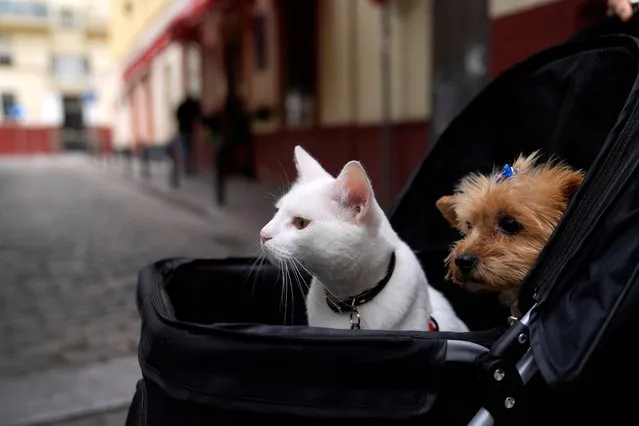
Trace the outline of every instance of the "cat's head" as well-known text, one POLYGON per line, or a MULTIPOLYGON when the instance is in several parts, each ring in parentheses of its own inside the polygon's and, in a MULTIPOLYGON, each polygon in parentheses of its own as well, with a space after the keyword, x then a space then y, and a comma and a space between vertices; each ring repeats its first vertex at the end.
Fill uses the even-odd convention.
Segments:
POLYGON ((351 161, 344 166, 337 178, 332 176, 309 154, 298 145, 294 153, 298 177, 288 192, 276 202, 277 211, 269 223, 264 226, 260 233, 262 249, 271 262, 277 265, 284 261, 299 262, 314 275, 318 269, 327 268, 334 264, 336 255, 343 252, 350 256, 358 250, 364 249, 372 236, 377 232, 380 218, 383 214, 375 199, 369 178, 359 162, 351 161))

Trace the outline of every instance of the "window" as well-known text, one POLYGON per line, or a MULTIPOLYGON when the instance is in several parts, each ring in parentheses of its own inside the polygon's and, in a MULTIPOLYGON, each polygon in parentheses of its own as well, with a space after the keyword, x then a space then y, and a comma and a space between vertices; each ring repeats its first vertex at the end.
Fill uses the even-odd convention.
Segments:
POLYGON ((11 44, 10 39, 7 37, 0 37, 0 65, 12 65, 11 44))
POLYGON ((252 22, 253 44, 255 68, 260 71, 267 68, 267 44, 266 17, 262 15, 254 17, 252 22))
POLYGON ((10 93, 2 93, 1 97, 2 101, 2 107, 3 119, 6 121, 12 120, 11 115, 12 117, 12 108, 16 105, 15 96, 10 93))
POLYGON ((76 21, 75 23, 75 18, 74 14, 72 10, 68 8, 62 8, 60 11, 60 25, 64 28, 71 28, 75 27, 76 21))
POLYGON ((81 80, 87 77, 88 73, 89 64, 86 58, 80 56, 66 55, 59 55, 52 58, 52 72, 54 77, 61 80, 74 81, 81 80))

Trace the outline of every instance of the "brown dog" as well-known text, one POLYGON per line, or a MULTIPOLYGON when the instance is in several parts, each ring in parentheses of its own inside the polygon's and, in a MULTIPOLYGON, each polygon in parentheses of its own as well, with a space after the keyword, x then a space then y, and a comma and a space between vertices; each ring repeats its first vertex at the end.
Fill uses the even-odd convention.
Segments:
POLYGON ((445 261, 448 269, 447 277, 471 291, 495 291, 500 293, 502 302, 511 308, 512 315, 518 317, 520 313, 517 304, 519 285, 531 268, 566 209, 570 200, 583 181, 584 173, 572 169, 563 163, 554 161, 538 164, 538 152, 517 158, 511 169, 507 164, 502 171, 489 175, 471 174, 463 178, 456 188, 454 195, 444 196, 437 201, 436 205, 446 219, 463 234, 463 238, 455 243, 445 261))

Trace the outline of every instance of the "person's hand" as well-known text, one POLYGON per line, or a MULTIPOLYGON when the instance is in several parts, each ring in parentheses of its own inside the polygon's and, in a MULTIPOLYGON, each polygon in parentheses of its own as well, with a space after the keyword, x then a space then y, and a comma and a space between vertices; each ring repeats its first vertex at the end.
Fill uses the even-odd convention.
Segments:
POLYGON ((633 6, 629 0, 607 0, 608 12, 609 15, 617 15, 623 22, 627 22, 632 18, 633 14, 633 6))

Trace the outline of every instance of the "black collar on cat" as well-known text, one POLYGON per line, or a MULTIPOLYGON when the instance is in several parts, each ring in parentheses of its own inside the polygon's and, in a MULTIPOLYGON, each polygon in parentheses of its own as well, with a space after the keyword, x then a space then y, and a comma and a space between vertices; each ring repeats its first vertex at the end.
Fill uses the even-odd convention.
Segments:
POLYGON ((351 296, 345 300, 336 300, 327 294, 326 298, 328 306, 336 313, 352 313, 357 312, 357 307, 368 302, 378 295, 385 287, 389 281, 394 271, 396 260, 395 252, 392 252, 390 262, 387 269, 386 275, 373 287, 355 296, 351 296))

